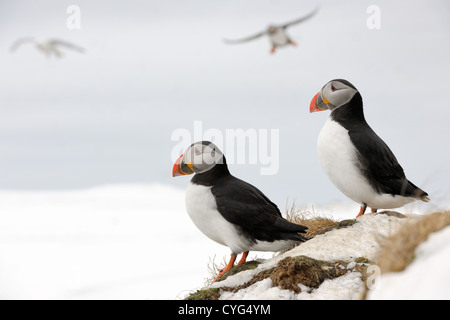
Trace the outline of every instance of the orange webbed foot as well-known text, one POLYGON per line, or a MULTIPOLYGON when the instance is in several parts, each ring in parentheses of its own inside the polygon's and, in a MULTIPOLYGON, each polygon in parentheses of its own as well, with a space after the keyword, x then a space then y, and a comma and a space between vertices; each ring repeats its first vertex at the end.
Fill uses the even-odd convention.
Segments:
POLYGON ((363 215, 364 215, 365 211, 367 207, 367 205, 363 205, 360 209, 359 213, 358 214, 355 218, 355 219, 363 215))
POLYGON ((220 277, 232 268, 236 259, 237 255, 235 254, 231 254, 231 257, 226 267, 220 271, 219 275, 216 278, 213 282, 213 283, 217 281, 220 277))

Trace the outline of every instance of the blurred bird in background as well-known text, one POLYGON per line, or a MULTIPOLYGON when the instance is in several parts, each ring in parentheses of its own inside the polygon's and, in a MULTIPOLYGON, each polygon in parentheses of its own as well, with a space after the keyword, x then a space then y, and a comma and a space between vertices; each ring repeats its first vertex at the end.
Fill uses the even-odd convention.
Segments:
POLYGON ((268 36, 271 43, 271 53, 274 54, 277 48, 289 45, 295 46, 298 44, 292 40, 287 34, 286 29, 291 26, 299 24, 311 18, 316 15, 319 10, 318 6, 317 8, 307 15, 293 21, 284 24, 278 25, 269 25, 266 30, 245 38, 239 39, 224 39, 224 42, 228 44, 236 44, 245 43, 259 38, 266 35, 268 36))
POLYGON ((63 57, 62 49, 65 48, 81 53, 85 53, 85 49, 77 45, 62 40, 56 39, 46 39, 30 37, 25 37, 19 39, 14 42, 10 49, 10 52, 13 53, 17 51, 19 47, 25 44, 34 44, 35 48, 45 54, 49 59, 53 54, 57 58, 63 57))

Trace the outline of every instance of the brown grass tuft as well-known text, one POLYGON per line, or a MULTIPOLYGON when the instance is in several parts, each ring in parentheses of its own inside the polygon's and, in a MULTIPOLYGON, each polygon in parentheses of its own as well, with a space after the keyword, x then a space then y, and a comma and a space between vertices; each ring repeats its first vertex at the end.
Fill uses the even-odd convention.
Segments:
POLYGON ((381 245, 381 250, 376 260, 378 265, 383 273, 403 271, 413 260, 415 256, 415 250, 420 243, 426 240, 431 233, 436 232, 450 225, 450 211, 446 211, 444 212, 438 212, 424 216, 419 219, 414 219, 408 222, 395 234, 385 239, 381 245))
POLYGON ((295 257, 288 257, 278 262, 277 266, 260 272, 248 282, 236 287, 221 287, 222 290, 235 292, 248 287, 255 283, 268 278, 272 280, 274 286, 282 289, 294 291, 296 294, 301 292, 299 285, 299 283, 311 288, 317 288, 327 279, 333 279, 347 273, 345 266, 349 263, 341 261, 337 262, 328 262, 314 259, 304 256, 299 256, 295 257))
POLYGON ((296 257, 288 257, 280 261, 277 266, 270 275, 273 285, 282 288, 280 289, 290 290, 296 293, 300 293, 301 291, 299 283, 311 288, 317 288, 327 279, 333 279, 347 273, 345 265, 339 265, 339 263, 334 263, 317 260, 304 256, 298 256, 296 257))
POLYGON ((308 227, 308 229, 305 236, 308 238, 312 238, 317 235, 328 231, 334 227, 338 224, 338 222, 328 217, 319 215, 317 212, 311 211, 304 209, 296 209, 294 205, 286 211, 286 219, 294 223, 302 225, 308 227))

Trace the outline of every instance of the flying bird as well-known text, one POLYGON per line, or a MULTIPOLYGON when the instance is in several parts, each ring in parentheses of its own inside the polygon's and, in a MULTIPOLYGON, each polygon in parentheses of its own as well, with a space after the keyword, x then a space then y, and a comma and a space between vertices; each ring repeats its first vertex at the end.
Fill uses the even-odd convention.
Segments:
POLYGON ((10 49, 11 53, 14 53, 20 47, 25 44, 34 44, 35 48, 43 53, 48 57, 50 57, 53 55, 58 58, 61 58, 63 55, 62 49, 65 48, 70 49, 76 51, 80 53, 84 53, 85 49, 81 47, 71 43, 62 40, 56 39, 46 39, 30 37, 26 37, 18 39, 14 42, 10 49))
POLYGON ((278 25, 269 25, 266 30, 245 38, 232 40, 228 39, 224 39, 224 42, 228 44, 238 44, 248 42, 266 35, 268 36, 271 43, 271 54, 275 53, 277 48, 289 45, 295 46, 297 45, 288 35, 286 31, 287 28, 294 25, 299 24, 311 18, 317 13, 319 9, 317 8, 305 16, 290 22, 284 24, 278 25))
POLYGON ((371 208, 373 213, 380 209, 388 209, 400 207, 415 200, 430 201, 428 194, 407 179, 403 169, 389 147, 369 126, 364 117, 362 97, 358 90, 349 82, 341 79, 329 81, 314 97, 310 104, 310 113, 330 109, 331 113, 318 138, 318 153, 321 164, 325 172, 336 187, 349 198, 361 205, 357 218, 364 214, 367 207, 371 208))
POLYGON ((283 218, 281 213, 277 206, 266 197, 262 192, 252 185, 231 175, 227 166, 225 156, 214 144, 208 141, 201 141, 193 144, 177 159, 173 167, 173 177, 194 174, 186 191, 186 209, 194 224, 210 239, 231 249, 231 257, 227 266, 220 272, 215 281, 232 268, 238 254, 243 253, 238 265, 246 261, 249 251, 278 251, 290 248, 297 241, 303 241, 308 240, 298 233, 305 233, 307 227, 292 223, 283 218))

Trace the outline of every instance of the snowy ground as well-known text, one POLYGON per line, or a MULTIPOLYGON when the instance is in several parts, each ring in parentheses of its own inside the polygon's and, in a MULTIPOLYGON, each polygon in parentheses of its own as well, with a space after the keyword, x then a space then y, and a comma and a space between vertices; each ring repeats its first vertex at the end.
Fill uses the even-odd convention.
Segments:
POLYGON ((80 191, 38 192, 0 192, 0 298, 113 299, 176 299, 178 295, 184 295, 183 290, 189 290, 203 284, 203 279, 207 273, 208 258, 216 253, 220 257, 228 251, 202 237, 195 229, 184 210, 184 192, 170 187, 157 185, 120 185, 101 187, 80 191))
MULTIPOLYGON (((311 240, 283 254, 263 262, 256 269, 244 271, 212 285, 211 287, 231 287, 243 284, 253 278, 257 273, 275 266, 277 262, 289 256, 293 257, 303 255, 325 261, 334 261, 339 260, 350 261, 346 267, 347 273, 340 277, 330 280, 325 280, 317 289, 301 286, 302 293, 296 294, 291 291, 273 287, 271 278, 265 279, 235 293, 223 291, 219 299, 254 299, 258 300, 273 299, 315 300, 334 299, 361 299, 365 292, 366 284, 370 289, 367 295, 367 299, 450 299, 450 275, 448 271, 450 267, 450 226, 434 234, 417 248, 414 262, 402 272, 381 275, 378 268, 374 266, 369 267, 367 283, 362 282, 362 274, 355 269, 359 256, 374 260, 377 254, 380 239, 395 233, 408 220, 379 214, 378 215, 366 215, 358 219, 358 223, 348 228, 336 230, 317 236, 311 240)), ((411 216, 407 219, 419 219, 419 216, 411 216)))
POLYGON ((365 286, 361 279, 361 273, 352 270, 357 266, 355 260, 362 257, 372 260, 376 257, 379 239, 395 233, 403 223, 405 219, 396 218, 383 215, 367 215, 358 219, 358 223, 353 226, 319 235, 308 241, 283 254, 266 261, 253 270, 243 272, 213 285, 213 287, 234 286, 247 282, 256 274, 262 271, 275 266, 279 261, 289 256, 293 257, 303 255, 319 260, 330 261, 342 260, 349 261, 347 266, 348 274, 333 280, 326 280, 316 291, 311 288, 303 288, 301 294, 294 294, 293 292, 276 288, 271 288, 272 284, 270 279, 264 280, 236 293, 224 293, 220 299, 274 299, 278 298, 289 299, 358 299, 362 296, 365 286))
MULTIPOLYGON (((229 257, 229 250, 209 240, 196 229, 185 212, 184 203, 184 190, 162 185, 133 185, 105 186, 77 191, 28 192, 10 191, 0 191, 0 299, 175 299, 185 297, 189 292, 202 286, 208 273, 208 264, 211 258, 219 262, 229 257)), ((353 217, 356 206, 350 203, 331 206, 314 207, 314 211, 330 215, 337 219, 353 217)), ((354 275, 339 280, 349 285, 357 283, 358 279, 354 275)), ((271 258, 273 253, 256 253, 256 257, 271 258)), ((317 255, 325 254, 325 248, 311 250, 317 255)), ((340 283, 334 282, 326 284, 332 287, 340 283)), ((307 204, 304 209, 313 210, 307 204)), ((435 257, 424 253, 430 259, 435 257)), ((322 291, 332 292, 324 287, 322 291)), ((326 292, 319 295, 326 298, 326 292)), ((262 287, 269 285, 261 282, 262 287)))
POLYGON ((450 299, 450 272, 450 227, 446 228, 433 234, 424 242, 419 245, 415 252, 415 260, 402 272, 383 275, 379 284, 374 290, 369 291, 368 299, 417 299, 421 300, 426 299, 450 299))

